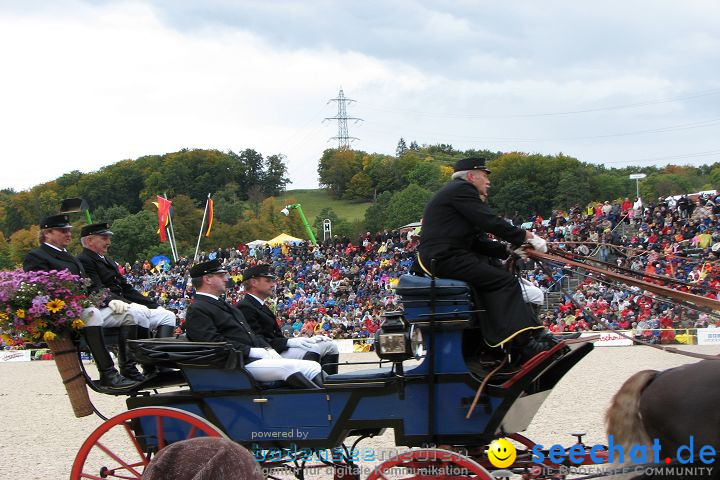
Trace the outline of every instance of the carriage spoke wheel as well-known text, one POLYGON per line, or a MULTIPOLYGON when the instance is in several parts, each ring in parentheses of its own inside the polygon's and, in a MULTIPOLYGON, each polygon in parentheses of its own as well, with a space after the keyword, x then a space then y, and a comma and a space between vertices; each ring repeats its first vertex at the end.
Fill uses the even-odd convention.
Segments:
POLYGON ((470 458, 451 451, 439 449, 419 449, 406 452, 389 459, 380 465, 368 476, 367 480, 488 480, 492 478, 486 469, 470 458))
POLYGON ((101 480, 108 478, 129 479, 142 479, 142 473, 149 462, 149 456, 144 450, 143 445, 152 445, 151 450, 155 453, 172 442, 201 436, 218 437, 226 437, 222 431, 199 416, 182 410, 166 407, 144 407, 127 411, 109 419, 102 424, 85 440, 77 454, 72 468, 70 480, 86 479, 101 480), (147 430, 146 434, 137 428, 142 424, 147 430))

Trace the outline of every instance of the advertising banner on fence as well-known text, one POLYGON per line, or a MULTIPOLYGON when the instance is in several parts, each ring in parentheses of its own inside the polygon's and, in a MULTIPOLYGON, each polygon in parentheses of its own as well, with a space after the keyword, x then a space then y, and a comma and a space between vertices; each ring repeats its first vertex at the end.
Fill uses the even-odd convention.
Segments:
POLYGON ((351 339, 343 339, 339 340, 334 340, 334 341, 337 346, 340 354, 347 353, 353 353, 353 340, 351 339))
MULTIPOLYGON (((580 337, 589 337, 597 335, 600 335, 600 339, 593 344, 596 346, 608 347, 611 346, 629 346, 633 345, 632 340, 623 337, 614 332, 605 331, 603 332, 591 332, 585 333, 580 337)), ((627 331, 623 330, 618 332, 631 336, 633 335, 633 331, 627 331)))
POLYGON ((698 328, 697 333, 698 345, 716 345, 720 344, 720 328, 698 328))
POLYGON ((9 350, 7 351, 0 351, 0 363, 5 362, 18 362, 31 361, 31 350, 9 350))

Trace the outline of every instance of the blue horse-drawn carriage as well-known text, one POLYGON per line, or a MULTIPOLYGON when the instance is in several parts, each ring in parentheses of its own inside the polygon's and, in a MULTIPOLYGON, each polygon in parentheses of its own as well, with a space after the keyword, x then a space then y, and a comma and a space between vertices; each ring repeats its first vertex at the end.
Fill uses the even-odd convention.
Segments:
POLYGON ((524 473, 527 478, 544 478, 530 472, 532 443, 517 433, 526 429, 546 397, 561 378, 592 349, 591 343, 562 343, 515 368, 497 368, 506 351, 485 351, 479 329, 484 313, 473 301, 471 289, 464 282, 404 275, 396 286, 404 307, 403 312, 389 312, 373 343, 379 360, 365 365, 372 368, 350 371, 328 376, 322 389, 295 389, 281 383, 263 384, 256 382, 242 366, 242 359, 228 344, 189 342, 176 339, 133 340, 132 348, 144 363, 153 362, 167 371, 137 386, 127 397, 128 411, 107 420, 84 442, 74 462, 71 478, 138 478, 153 454, 168 444, 196 436, 225 436, 251 449, 262 466, 270 470, 289 466, 298 478, 303 478, 303 467, 318 463, 333 467, 335 478, 359 478, 357 446, 362 439, 378 435, 392 427, 396 445, 410 447, 385 459, 368 477, 386 479, 389 467, 402 467, 412 476, 453 476, 438 473, 437 464, 454 464, 466 477, 489 478, 486 445, 500 437, 508 437, 522 444, 511 471, 524 473), (110 442, 115 439, 127 440, 125 446, 113 447, 110 442), (173 388, 157 390, 172 383, 173 388))

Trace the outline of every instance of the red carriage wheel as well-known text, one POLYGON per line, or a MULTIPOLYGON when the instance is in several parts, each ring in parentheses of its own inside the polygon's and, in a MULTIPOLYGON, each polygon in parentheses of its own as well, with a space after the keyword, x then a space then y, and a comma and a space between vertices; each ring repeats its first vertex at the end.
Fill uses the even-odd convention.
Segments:
POLYGON ((89 479, 94 480, 102 480, 107 478, 140 479, 149 459, 148 451, 156 452, 171 443, 199 436, 226 437, 222 431, 198 415, 174 408, 164 407, 144 407, 127 411, 109 419, 97 428, 84 442, 75 458, 70 476, 71 480, 89 479))
POLYGON ((391 458, 374 469, 372 473, 368 476, 367 480, 389 480, 393 479, 414 480, 488 480, 492 478, 486 469, 473 460, 458 453, 440 449, 419 449, 409 451, 391 458))

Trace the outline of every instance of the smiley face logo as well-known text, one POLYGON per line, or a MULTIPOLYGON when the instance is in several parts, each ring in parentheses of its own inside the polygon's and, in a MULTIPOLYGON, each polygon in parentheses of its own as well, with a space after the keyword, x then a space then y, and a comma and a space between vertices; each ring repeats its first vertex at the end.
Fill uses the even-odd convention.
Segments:
POLYGON ((516 458, 516 450, 513 444, 504 438, 500 438, 491 443, 488 450, 488 457, 491 464, 498 468, 506 468, 513 464, 516 458))

